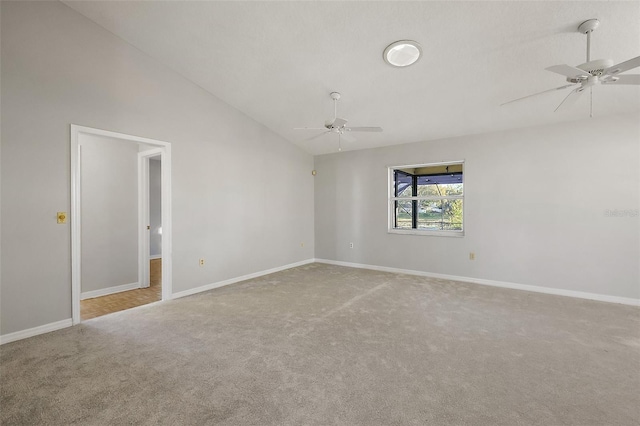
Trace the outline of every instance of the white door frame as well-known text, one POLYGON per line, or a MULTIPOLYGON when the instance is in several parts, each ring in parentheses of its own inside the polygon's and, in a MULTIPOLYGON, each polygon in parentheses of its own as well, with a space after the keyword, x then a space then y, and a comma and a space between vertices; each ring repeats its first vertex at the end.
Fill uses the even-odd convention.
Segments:
POLYGON ((160 156, 161 165, 164 160, 165 156, 162 148, 156 148, 144 151, 138 153, 138 254, 138 282, 140 288, 150 287, 150 232, 148 227, 150 223, 149 178, 149 162, 150 158, 160 156))
POLYGON ((70 129, 71 163, 71 213, 70 217, 71 229, 71 279, 72 319, 74 325, 80 323, 81 273, 81 147, 80 137, 84 134, 102 136, 154 146, 160 151, 162 165, 161 170, 161 224, 163 233, 162 240, 162 251, 163 255, 162 268, 162 301, 170 300, 172 296, 172 238, 171 215, 171 144, 167 142, 98 129, 71 124, 70 129))

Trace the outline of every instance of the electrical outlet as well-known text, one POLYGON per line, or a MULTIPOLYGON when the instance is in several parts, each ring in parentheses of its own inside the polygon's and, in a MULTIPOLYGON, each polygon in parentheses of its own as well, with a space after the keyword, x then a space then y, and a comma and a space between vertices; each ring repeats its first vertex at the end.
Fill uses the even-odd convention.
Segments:
POLYGON ((205 265, 205 261, 202 257, 200 260, 199 258, 199 266, 202 267, 205 265))
POLYGON ((351 242, 349 244, 350 249, 353 249, 354 248, 354 244, 355 243, 351 242))
POLYGON ((469 255, 469 260, 475 260, 475 254, 474 252, 470 252, 469 255))

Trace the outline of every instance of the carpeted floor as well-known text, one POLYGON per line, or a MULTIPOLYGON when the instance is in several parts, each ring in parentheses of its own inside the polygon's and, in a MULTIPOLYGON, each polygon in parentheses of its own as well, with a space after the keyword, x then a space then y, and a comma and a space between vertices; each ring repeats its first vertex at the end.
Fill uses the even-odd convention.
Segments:
POLYGON ((640 421, 640 309, 633 307, 403 275, 317 264, 311 264, 182 299, 142 307, 86 321, 82 325, 2 346, 0 350, 0 420, 3 425, 70 424, 95 425, 135 424, 194 425, 412 425, 638 425, 640 421))

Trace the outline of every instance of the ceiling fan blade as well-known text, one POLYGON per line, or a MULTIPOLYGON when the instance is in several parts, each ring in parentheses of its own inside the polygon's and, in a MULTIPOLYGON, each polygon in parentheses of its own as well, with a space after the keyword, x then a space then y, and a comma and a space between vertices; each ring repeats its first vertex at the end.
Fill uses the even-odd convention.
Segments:
POLYGON ((326 128, 321 128, 303 127, 299 127, 297 128, 292 128, 295 130, 326 130, 326 128))
POLYGON ((344 126, 347 122, 348 121, 341 118, 335 118, 332 124, 331 125, 332 128, 339 128, 344 126))
POLYGON ((345 127, 345 130, 349 132, 381 132, 384 130, 380 127, 345 127))
POLYGON ((566 106, 571 105, 576 102, 576 101, 584 91, 584 87, 580 87, 576 89, 571 91, 563 100, 554 111, 554 112, 558 111, 564 104, 566 106))
POLYGON ((500 105, 501 106, 525 99, 542 94, 549 92, 560 90, 571 87, 577 85, 573 83, 571 84, 565 85, 558 87, 533 94, 529 95, 516 99, 506 102, 500 105))
POLYGON ((611 84, 632 85, 640 85, 640 75, 621 75, 615 77, 615 80, 606 81, 602 81, 602 84, 606 84, 607 85, 611 84))
POLYGON ((588 72, 581 69, 564 64, 560 65, 555 65, 544 69, 546 70, 563 75, 567 77, 573 78, 580 77, 588 78, 590 74, 588 72))
POLYGON ((310 141, 318 138, 328 133, 330 133, 330 131, 326 131, 321 133, 306 139, 304 140, 306 141, 310 141))
POLYGON ((618 74, 640 66, 640 56, 633 58, 624 62, 612 66, 607 69, 604 74, 607 75, 616 75, 618 74))

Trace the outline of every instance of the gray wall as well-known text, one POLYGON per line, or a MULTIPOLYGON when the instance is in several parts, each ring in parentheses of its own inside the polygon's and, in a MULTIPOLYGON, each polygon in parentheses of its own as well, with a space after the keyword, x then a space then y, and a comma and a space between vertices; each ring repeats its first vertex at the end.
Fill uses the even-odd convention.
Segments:
POLYGON ((160 232, 161 224, 161 163, 160 159, 155 159, 151 158, 149 162, 149 199, 150 245, 150 256, 160 256, 162 252, 162 236, 160 232))
POLYGON ((314 257, 312 157, 251 119, 59 2, 2 2, 1 33, 2 184, 1 335, 71 318, 70 227, 56 224, 56 211, 70 211, 70 123, 172 142, 173 189, 173 292, 177 292, 314 257), (206 258, 205 267, 198 266, 198 258, 206 258), (256 173, 237 173, 252 169, 256 173))
POLYGON ((137 163, 138 145, 132 142, 90 135, 81 135, 81 142, 82 239, 82 292, 93 291, 116 286, 138 282, 138 182, 137 163))
POLYGON ((637 210, 639 206, 640 178, 640 120, 634 116, 587 119, 579 122, 376 149, 316 156, 315 205, 316 258, 382 266, 633 298, 640 298, 639 258, 639 217, 633 214, 621 217, 607 216, 606 210, 637 210), (465 221, 466 235, 462 238, 387 234, 387 166, 436 162, 465 159, 465 221), (476 252, 476 261, 468 260, 471 251, 476 252))

